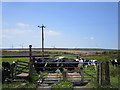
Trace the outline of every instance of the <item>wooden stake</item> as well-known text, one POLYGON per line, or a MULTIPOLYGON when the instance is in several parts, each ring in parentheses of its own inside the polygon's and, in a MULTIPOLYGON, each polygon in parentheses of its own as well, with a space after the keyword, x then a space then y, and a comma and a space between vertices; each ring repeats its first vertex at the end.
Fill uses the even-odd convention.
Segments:
POLYGON ((29 45, 29 60, 30 58, 29 63, 29 81, 31 81, 32 71, 32 45, 29 45))

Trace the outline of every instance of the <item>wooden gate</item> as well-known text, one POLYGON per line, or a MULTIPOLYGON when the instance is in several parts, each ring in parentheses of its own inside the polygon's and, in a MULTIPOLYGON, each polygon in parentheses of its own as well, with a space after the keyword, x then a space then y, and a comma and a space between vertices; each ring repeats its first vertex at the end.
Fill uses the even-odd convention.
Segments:
POLYGON ((12 68, 12 77, 13 79, 16 78, 14 79, 19 78, 25 78, 29 76, 29 63, 24 61, 17 60, 16 64, 14 68, 13 70, 12 68))

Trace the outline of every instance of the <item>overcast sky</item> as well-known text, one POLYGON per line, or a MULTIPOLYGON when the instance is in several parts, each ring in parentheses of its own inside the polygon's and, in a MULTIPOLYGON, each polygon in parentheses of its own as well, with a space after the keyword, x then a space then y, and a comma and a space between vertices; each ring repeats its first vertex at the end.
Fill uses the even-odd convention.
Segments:
POLYGON ((3 48, 15 48, 19 47, 20 48, 24 47, 24 48, 31 44, 35 47, 37 48, 41 47, 41 29, 36 26, 44 24, 46 27, 44 31, 45 31, 45 47, 50 48, 56 47, 57 48, 104 48, 117 49, 118 47, 118 3, 116 2, 3 2, 2 5, 2 24, 3 28, 2 37, 3 42, 2 45, 3 48))

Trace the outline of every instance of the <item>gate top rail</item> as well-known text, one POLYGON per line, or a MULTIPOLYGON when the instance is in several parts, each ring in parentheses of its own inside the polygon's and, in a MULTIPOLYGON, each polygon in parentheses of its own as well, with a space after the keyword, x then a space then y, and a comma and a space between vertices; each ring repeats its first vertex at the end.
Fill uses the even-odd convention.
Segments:
POLYGON ((37 63, 42 64, 46 63, 51 64, 59 64, 64 63, 71 64, 75 63, 73 64, 78 63, 100 63, 98 62, 34 62, 37 63))

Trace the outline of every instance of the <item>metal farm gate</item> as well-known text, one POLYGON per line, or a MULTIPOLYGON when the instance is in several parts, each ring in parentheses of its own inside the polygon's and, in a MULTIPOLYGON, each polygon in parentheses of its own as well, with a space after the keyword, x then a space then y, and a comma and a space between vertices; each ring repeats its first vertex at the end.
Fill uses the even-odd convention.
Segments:
MULTIPOLYGON (((55 71, 44 71, 39 74, 40 78, 39 79, 40 81, 38 82, 43 83, 47 83, 51 84, 56 82, 57 81, 70 81, 74 83, 83 83, 87 81, 87 79, 95 78, 95 79, 97 78, 97 74, 93 67, 87 67, 89 68, 81 67, 36 67, 39 68, 46 68, 44 69, 49 68, 57 68, 57 70, 55 71), (67 70, 70 68, 74 68, 74 70, 67 70), (59 69, 62 68, 63 70, 61 73, 59 69)), ((62 63, 61 64, 65 63, 64 64, 66 63, 69 64, 67 63, 72 64, 77 62, 47 62, 47 64, 53 64, 57 63, 55 64, 60 63, 58 64, 62 63)), ((82 62, 84 63, 79 63, 81 64, 88 63, 86 62, 82 62)), ((38 62, 36 63, 40 63, 40 64, 44 62, 38 62)), ((31 69, 34 70, 35 70, 35 69, 31 69)), ((34 68, 34 66, 32 67, 34 68)))

